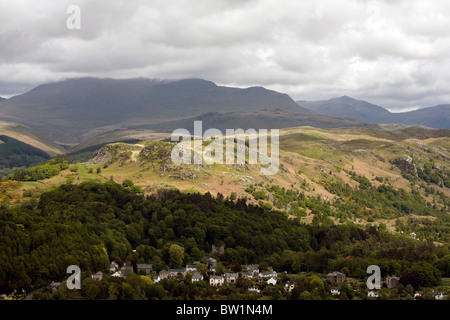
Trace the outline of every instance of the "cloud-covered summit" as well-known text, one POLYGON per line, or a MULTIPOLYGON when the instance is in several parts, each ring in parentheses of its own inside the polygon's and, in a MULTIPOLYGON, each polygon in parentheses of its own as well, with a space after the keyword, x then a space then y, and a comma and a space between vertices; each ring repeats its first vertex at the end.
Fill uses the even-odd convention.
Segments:
POLYGON ((289 94, 296 100, 316 100, 345 95, 368 100, 391 109, 435 105, 450 102, 450 57, 448 53, 450 46, 450 3, 443 1, 400 0, 396 1, 331 0, 281 1, 260 0, 236 1, 217 0, 213 1, 133 0, 129 1, 47 0, 24 0, 12 1, 0 0, 0 97, 21 93, 42 83, 83 76, 122 78, 141 77, 166 79, 203 78, 224 85, 245 87, 259 85, 289 94), (70 30, 66 28, 67 9, 72 4, 81 8, 81 30, 70 30))

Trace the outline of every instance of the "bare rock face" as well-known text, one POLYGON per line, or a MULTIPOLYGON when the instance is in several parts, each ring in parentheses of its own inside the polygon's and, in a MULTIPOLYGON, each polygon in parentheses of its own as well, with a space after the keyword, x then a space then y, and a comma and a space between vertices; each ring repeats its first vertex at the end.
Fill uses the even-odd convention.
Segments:
POLYGON ((391 160, 391 163, 398 167, 402 172, 405 172, 415 176, 417 176, 417 168, 413 161, 412 157, 408 156, 404 156, 391 160))
POLYGON ((86 164, 95 164, 104 163, 110 161, 112 158, 111 151, 113 150, 114 146, 112 145, 106 145, 101 148, 95 153, 93 158, 86 162, 86 164))

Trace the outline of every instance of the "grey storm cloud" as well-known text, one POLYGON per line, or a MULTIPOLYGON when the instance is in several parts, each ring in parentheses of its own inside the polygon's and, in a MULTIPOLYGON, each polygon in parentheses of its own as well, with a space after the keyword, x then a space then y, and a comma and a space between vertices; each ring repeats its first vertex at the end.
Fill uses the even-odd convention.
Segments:
POLYGON ((287 93, 295 99, 312 100, 348 95, 394 109, 430 106, 442 103, 450 103, 450 18, 450 1, 316 0, 249 0, 245 1, 231 0, 58 0, 0 0, 0 96, 17 94, 40 84, 72 77, 89 76, 121 78, 139 77, 173 79, 186 78, 204 78, 220 84, 244 87, 258 85, 287 93), (65 24, 70 15, 65 11, 73 4, 81 9, 81 30, 69 30, 65 24))

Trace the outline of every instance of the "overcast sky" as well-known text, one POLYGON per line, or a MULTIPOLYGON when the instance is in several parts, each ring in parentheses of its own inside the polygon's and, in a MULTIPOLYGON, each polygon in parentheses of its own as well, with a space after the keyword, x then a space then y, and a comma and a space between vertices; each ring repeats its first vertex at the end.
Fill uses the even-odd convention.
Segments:
POLYGON ((0 97, 22 93, 40 84, 74 77, 87 76, 123 78, 139 77, 171 79, 188 78, 203 78, 221 85, 244 87, 259 85, 288 94, 295 100, 317 100, 346 95, 365 100, 393 110, 431 106, 450 102, 450 1, 424 0, 270 0, 116 0, 0 0, 0 97), (81 9, 81 30, 69 30, 66 23, 69 16, 67 9, 72 4, 81 9))

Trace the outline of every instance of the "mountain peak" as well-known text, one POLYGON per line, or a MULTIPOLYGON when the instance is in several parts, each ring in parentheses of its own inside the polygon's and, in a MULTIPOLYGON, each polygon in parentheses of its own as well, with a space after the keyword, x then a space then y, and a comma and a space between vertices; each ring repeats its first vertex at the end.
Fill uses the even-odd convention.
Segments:
POLYGON ((171 81, 173 82, 194 84, 207 85, 217 87, 217 86, 214 82, 200 78, 186 78, 188 79, 183 79, 171 81))
POLYGON ((334 98, 337 99, 347 101, 353 101, 357 100, 353 98, 345 95, 338 98, 334 98))
POLYGON ((127 79, 75 78, 42 85, 26 93, 3 102, 0 111, 0 118, 13 119, 40 131, 53 139, 63 143, 77 143, 107 129, 141 125, 166 120, 193 117, 207 112, 222 111, 252 111, 277 108, 294 112, 309 112, 301 109, 288 95, 262 88, 248 89, 220 86, 211 81, 195 78, 191 79, 167 80, 139 78, 127 79))

